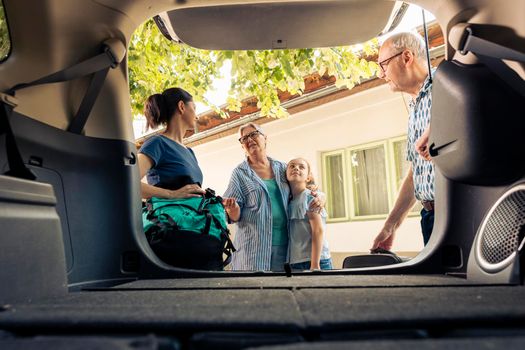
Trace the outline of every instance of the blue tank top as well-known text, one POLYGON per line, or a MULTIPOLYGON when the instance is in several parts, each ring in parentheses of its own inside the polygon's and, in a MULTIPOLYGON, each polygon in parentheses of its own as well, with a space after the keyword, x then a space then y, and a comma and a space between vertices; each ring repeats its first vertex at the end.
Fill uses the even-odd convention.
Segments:
POLYGON ((145 141, 139 151, 151 158, 154 163, 152 167, 147 173, 147 180, 148 184, 163 188, 174 190, 182 187, 188 184, 197 184, 201 185, 203 181, 203 175, 194 153, 191 148, 188 148, 162 135, 155 135, 145 141))

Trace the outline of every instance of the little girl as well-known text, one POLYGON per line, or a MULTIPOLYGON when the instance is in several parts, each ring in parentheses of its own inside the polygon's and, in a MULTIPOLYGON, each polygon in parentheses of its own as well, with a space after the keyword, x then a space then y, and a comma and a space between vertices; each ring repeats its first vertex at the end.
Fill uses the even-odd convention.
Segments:
POLYGON ((289 228, 290 246, 289 250, 290 264, 293 269, 299 269, 303 270, 312 269, 332 269, 332 262, 328 246, 324 237, 324 233, 326 224, 326 212, 323 208, 320 213, 308 210, 310 202, 314 198, 307 186, 313 185, 314 181, 311 172, 309 163, 303 158, 292 159, 288 164, 286 172, 291 191, 292 199, 288 207, 290 224, 289 228))

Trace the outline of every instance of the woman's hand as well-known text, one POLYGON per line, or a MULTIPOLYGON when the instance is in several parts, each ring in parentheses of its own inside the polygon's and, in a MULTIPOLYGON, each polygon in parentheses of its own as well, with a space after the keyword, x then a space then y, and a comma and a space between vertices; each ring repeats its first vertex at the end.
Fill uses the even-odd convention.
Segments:
POLYGON ((228 216, 231 221, 238 221, 240 217, 240 207, 237 202, 235 198, 223 198, 223 199, 222 203, 228 216))
POLYGON ((202 196, 205 192, 199 185, 194 184, 190 184, 176 190, 169 190, 169 197, 167 198, 185 198, 198 197, 202 196))

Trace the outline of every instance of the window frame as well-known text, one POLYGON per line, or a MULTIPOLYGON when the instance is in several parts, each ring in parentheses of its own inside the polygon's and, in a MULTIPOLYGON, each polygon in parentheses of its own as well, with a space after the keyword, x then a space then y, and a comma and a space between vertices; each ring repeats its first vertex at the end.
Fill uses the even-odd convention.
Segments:
MULTIPOLYGON (((342 162, 343 182, 344 204, 343 202, 345 214, 344 217, 334 218, 327 217, 327 223, 332 223, 345 222, 349 220, 349 209, 348 196, 345 194, 349 192, 347 177, 348 179, 346 149, 339 149, 335 150, 321 153, 322 175, 322 183, 325 189, 331 188, 331 184, 329 179, 327 158, 331 156, 337 155, 341 155, 342 162)), ((326 210, 328 214, 330 211, 330 205, 328 200, 326 203, 326 210)), ((323 191, 328 195, 327 191, 323 191)))
MULTIPOLYGON (((396 166, 395 162, 394 143, 401 141, 407 141, 407 135, 405 134, 400 136, 399 136, 388 139, 389 145, 389 151, 392 153, 388 156, 391 162, 392 186, 393 200, 390 208, 393 208, 396 199, 399 192, 400 188, 397 188, 395 172, 396 172, 395 166, 396 166)), ((413 207, 409 212, 407 216, 409 217, 420 216, 420 211, 422 207, 416 203, 413 207)), ((402 159, 403 161, 407 161, 406 159, 402 159)))
MULTIPOLYGON (((327 223, 355 222, 366 221, 382 220, 386 219, 393 207, 397 198, 399 191, 397 187, 396 170, 396 159, 394 143, 407 140, 407 134, 391 137, 384 139, 365 143, 325 152, 320 152, 322 168, 322 183, 325 188, 330 188, 330 184, 326 158, 335 155, 342 155, 344 199, 345 216, 337 218, 327 218, 327 223), (385 153, 385 173, 387 192, 387 199, 388 213, 384 214, 366 215, 356 215, 356 190, 353 183, 352 158, 352 152, 374 148, 378 146, 382 146, 385 153)), ((420 215, 420 209, 416 203, 407 216, 412 218, 420 215)), ((327 200, 327 212, 329 212, 329 203, 327 200)), ((399 161, 406 161, 406 159, 399 159, 399 161)))
POLYGON ((383 148, 385 159, 385 176, 387 191, 387 206, 389 211, 391 210, 392 194, 391 181, 390 176, 389 154, 387 140, 380 141, 376 141, 349 147, 346 150, 348 161, 348 176, 347 181, 351 187, 351 191, 348 191, 350 199, 349 201, 350 205, 350 210, 349 221, 366 221, 382 219, 387 217, 388 213, 384 214, 362 215, 356 215, 357 206, 356 203, 356 190, 353 183, 352 158, 352 152, 376 148, 381 145, 383 148))

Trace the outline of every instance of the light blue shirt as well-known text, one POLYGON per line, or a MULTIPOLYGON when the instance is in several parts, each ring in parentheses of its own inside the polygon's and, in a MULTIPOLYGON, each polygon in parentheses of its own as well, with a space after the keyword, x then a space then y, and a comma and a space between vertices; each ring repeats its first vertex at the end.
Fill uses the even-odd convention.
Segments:
MULTIPOLYGON (((234 245, 237 251, 233 253, 231 265, 233 270, 271 270, 272 232, 272 213, 271 200, 266 185, 245 160, 234 169, 227 189, 223 196, 235 198, 241 209, 241 215, 239 220, 236 224, 237 228, 234 240, 234 245)), ((286 178, 286 164, 269 158, 276 182, 280 192, 283 205, 287 212, 290 191, 286 178)))
POLYGON ((427 161, 419 155, 415 149, 415 144, 426 128, 429 126, 431 118, 431 103, 432 105, 431 88, 432 84, 428 77, 427 77, 418 95, 414 100, 409 103, 410 111, 407 138, 407 160, 412 163, 414 190, 415 197, 421 201, 434 201, 434 166, 432 161, 427 161))
MULTIPOLYGON (((314 198, 310 190, 306 189, 289 203, 290 233, 289 255, 291 264, 311 261, 312 231, 307 213, 310 203, 314 198)), ((330 259, 330 251, 326 239, 326 219, 327 215, 325 209, 323 208, 320 214, 322 218, 324 235, 323 236, 323 242, 321 252, 320 259, 330 259)))

